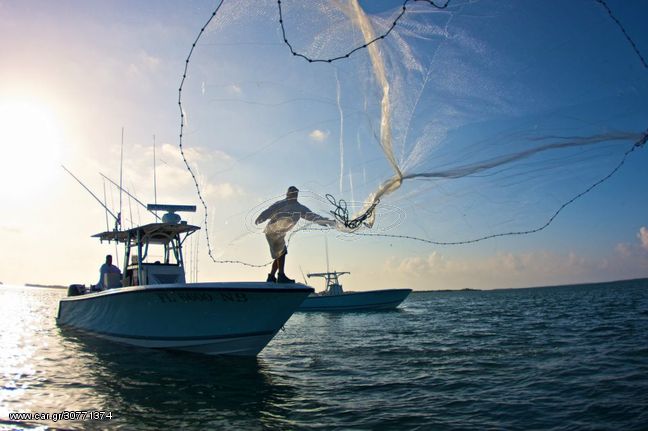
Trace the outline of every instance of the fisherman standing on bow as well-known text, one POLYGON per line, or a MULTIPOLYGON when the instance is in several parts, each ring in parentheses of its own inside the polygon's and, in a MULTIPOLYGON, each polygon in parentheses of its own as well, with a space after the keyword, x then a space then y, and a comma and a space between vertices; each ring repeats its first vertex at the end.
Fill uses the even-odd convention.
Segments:
POLYGON ((287 277, 284 271, 287 249, 285 241, 285 236, 297 223, 302 218, 308 221, 324 226, 335 227, 335 221, 325 218, 314 213, 308 208, 297 201, 298 194, 299 190, 294 186, 290 186, 287 191, 286 198, 276 202, 260 214, 254 223, 259 224, 269 219, 269 221, 264 230, 270 249, 271 256, 274 259, 271 271, 268 275, 267 282, 290 283, 294 283, 294 280, 287 277), (278 270, 278 277, 274 276, 278 270))

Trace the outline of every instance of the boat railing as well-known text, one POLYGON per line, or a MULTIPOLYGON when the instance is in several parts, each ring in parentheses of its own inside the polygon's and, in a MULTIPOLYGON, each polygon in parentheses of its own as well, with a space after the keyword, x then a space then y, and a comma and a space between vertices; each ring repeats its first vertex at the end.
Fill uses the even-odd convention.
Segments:
POLYGON ((350 274, 350 272, 344 271, 343 272, 333 271, 334 272, 312 273, 307 274, 308 277, 321 277, 325 279, 325 290, 319 295, 339 295, 343 294, 343 290, 342 286, 339 282, 339 277, 343 275, 350 274))

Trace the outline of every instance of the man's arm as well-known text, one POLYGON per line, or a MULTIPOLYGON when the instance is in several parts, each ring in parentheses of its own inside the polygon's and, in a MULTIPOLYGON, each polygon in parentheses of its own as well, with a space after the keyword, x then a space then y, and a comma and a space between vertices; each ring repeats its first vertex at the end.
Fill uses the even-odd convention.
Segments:
POLYGON ((307 220, 318 224, 323 226, 334 227, 336 226, 336 221, 328 219, 317 214, 312 211, 306 207, 302 205, 301 217, 307 220))
POLYGON ((106 264, 102 264, 99 271, 100 272, 99 276, 99 280, 96 285, 99 286, 103 286, 103 276, 106 271, 105 266, 106 268, 106 264))
POLYGON ((269 207, 260 214, 255 221, 255 224, 259 224, 265 221, 273 216, 275 211, 276 211, 277 206, 283 202, 281 201, 277 202, 276 202, 269 207))

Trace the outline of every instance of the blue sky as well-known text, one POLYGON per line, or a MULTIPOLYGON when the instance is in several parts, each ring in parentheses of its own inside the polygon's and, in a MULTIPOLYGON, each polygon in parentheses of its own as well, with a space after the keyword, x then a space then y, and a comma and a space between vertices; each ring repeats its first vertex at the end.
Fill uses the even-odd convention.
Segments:
MULTIPOLYGON (((0 43, 4 53, 0 70, 0 101, 4 116, 2 193, 0 230, 5 245, 0 256, 0 282, 93 283, 103 255, 114 249, 89 237, 106 227, 103 210, 58 165, 64 163, 102 197, 103 185, 99 172, 118 179, 121 129, 125 127, 125 186, 145 201, 153 200, 152 143, 155 134, 158 153, 158 201, 198 204, 193 184, 178 155, 178 86, 190 45, 215 6, 215 2, 0 2, 0 43)), ((648 75, 619 29, 596 2, 583 0, 549 6, 544 2, 452 2, 447 10, 438 11, 417 2, 380 48, 390 80, 395 158, 411 173, 447 170, 528 148, 528 138, 562 135, 587 136, 615 132, 641 133, 645 128, 648 75)), ((274 2, 227 2, 208 29, 193 55, 183 100, 188 119, 184 145, 209 203, 211 238, 216 256, 259 264, 269 260, 265 238, 249 220, 293 184, 303 190, 302 203, 323 214, 330 210, 322 196, 327 193, 360 203, 393 173, 378 143, 381 93, 366 50, 335 64, 310 64, 292 57, 281 41, 274 2)), ((498 238, 471 245, 443 247, 402 239, 356 237, 333 232, 300 232, 290 245, 288 274, 324 270, 324 236, 328 239, 332 267, 352 271, 346 289, 409 287, 420 289, 517 287, 648 276, 648 203, 644 196, 646 149, 634 151, 617 175, 563 211, 550 227, 533 235, 498 238)), ((596 146, 548 154, 503 167, 493 175, 445 181, 411 181, 383 200, 379 220, 372 233, 410 235, 430 240, 454 241, 542 225, 561 204, 612 170, 630 142, 609 142, 596 146)), ((297 50, 326 57, 363 42, 356 23, 327 2, 312 5, 284 2, 287 32, 297 50)), ((264 279, 265 270, 208 262, 204 237, 188 246, 197 248, 200 281, 264 279)), ((643 25, 648 7, 642 2, 608 2, 644 55, 648 49, 648 34, 643 25)), ((397 1, 363 2, 377 33, 392 21, 400 6, 397 1)), ((127 208, 123 212, 135 222, 148 222, 142 210, 127 208)), ((200 212, 189 219, 201 224, 200 212)), ((119 199, 112 190, 112 208, 119 199)))

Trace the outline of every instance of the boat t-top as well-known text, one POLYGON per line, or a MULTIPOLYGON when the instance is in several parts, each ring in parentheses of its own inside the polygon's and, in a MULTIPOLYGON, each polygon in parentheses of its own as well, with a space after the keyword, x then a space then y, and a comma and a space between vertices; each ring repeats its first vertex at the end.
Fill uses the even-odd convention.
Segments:
POLYGON ((320 277, 325 279, 326 286, 324 291, 308 296, 299 307, 298 311, 350 311, 383 310, 395 309, 411 293, 412 289, 391 289, 367 291, 349 292, 344 292, 342 286, 339 281, 339 277, 346 274, 350 274, 350 272, 335 272, 311 273, 307 274, 308 278, 315 277, 320 277))
POLYGON ((71 285, 67 297, 60 299, 57 321, 59 325, 74 328, 105 339, 141 347, 179 350, 214 355, 232 355, 255 356, 264 348, 313 289, 300 283, 285 285, 262 282, 222 282, 186 283, 182 247, 185 239, 201 228, 184 222, 176 212, 185 211, 195 212, 195 206, 169 205, 148 205, 149 211, 167 211, 160 221, 124 230, 106 231, 93 236, 103 241, 115 241, 125 246, 122 274, 105 273, 103 281, 105 290, 97 291, 88 290, 79 285, 71 285))

